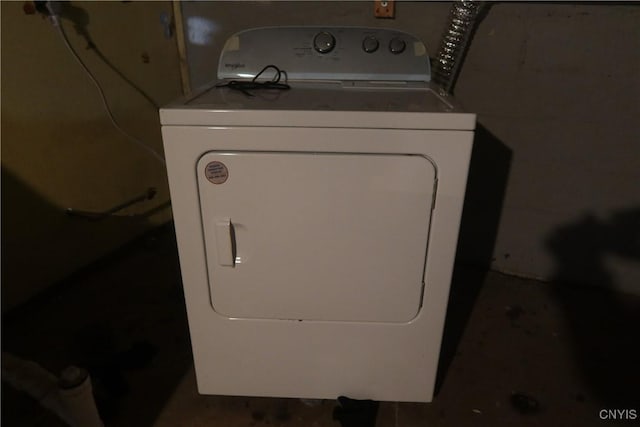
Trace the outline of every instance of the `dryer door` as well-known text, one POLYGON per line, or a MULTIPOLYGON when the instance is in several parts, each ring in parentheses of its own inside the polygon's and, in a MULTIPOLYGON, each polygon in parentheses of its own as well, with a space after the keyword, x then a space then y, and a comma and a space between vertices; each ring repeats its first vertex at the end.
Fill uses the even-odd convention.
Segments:
POLYGON ((220 314, 232 318, 397 322, 411 321, 420 310, 430 220, 437 172, 430 160, 420 155, 268 152, 208 152, 197 163, 197 173, 212 307, 220 314))

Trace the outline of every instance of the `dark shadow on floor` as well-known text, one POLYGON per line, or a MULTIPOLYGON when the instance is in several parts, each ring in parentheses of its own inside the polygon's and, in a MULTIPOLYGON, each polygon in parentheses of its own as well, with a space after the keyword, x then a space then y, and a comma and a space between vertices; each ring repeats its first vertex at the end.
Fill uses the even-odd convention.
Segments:
POLYGON ((452 282, 443 337, 436 387, 436 394, 440 389, 448 368, 452 361, 472 310, 492 261, 496 238, 508 180, 512 155, 512 151, 482 125, 478 124, 475 135, 460 230, 456 260, 452 282))
MULTIPOLYGON (((55 375, 70 364, 88 368, 92 376, 96 398, 103 420, 110 426, 151 426, 192 364, 192 360, 173 227, 171 223, 139 238, 111 256, 56 286, 56 292, 51 292, 3 315, 2 350, 36 362, 55 375)), ((8 426, 58 425, 59 420, 22 393, 10 389, 3 384, 2 424, 8 426)))
MULTIPOLYGON (((634 262, 640 269, 640 208, 634 207, 629 209, 613 212, 605 218, 586 215, 575 223, 560 226, 547 238, 546 245, 555 260, 555 269, 553 291, 563 308, 570 328, 576 363, 591 388, 590 394, 601 402, 604 408, 635 409, 639 401, 640 369, 640 297, 616 292, 616 278, 607 266, 607 258, 613 255, 634 262)), ((640 292, 640 282, 635 289, 640 292)))
MULTIPOLYGON (((69 216, 65 210, 46 199, 27 183, 3 165, 1 169, 2 243, 1 261, 2 311, 3 315, 18 305, 30 304, 30 299, 49 298, 58 291, 55 282, 69 275, 84 274, 85 265, 90 270, 102 262, 110 262, 107 254, 152 227, 150 220, 151 216, 169 207, 169 203, 155 200, 146 200, 135 204, 137 209, 146 208, 145 212, 129 216, 118 212, 94 222, 81 217, 69 216)), ((139 189, 131 188, 132 193, 139 189)))

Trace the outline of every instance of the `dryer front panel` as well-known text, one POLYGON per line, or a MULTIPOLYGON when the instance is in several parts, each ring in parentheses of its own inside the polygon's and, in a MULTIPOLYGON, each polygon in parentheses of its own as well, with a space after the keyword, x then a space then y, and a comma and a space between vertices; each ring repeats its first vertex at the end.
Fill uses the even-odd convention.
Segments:
POLYGON ((216 313, 231 318, 379 322, 407 322, 416 317, 421 306, 427 245, 436 179, 436 169, 429 159, 420 155, 343 153, 211 151, 200 157, 196 167, 211 303, 216 313))

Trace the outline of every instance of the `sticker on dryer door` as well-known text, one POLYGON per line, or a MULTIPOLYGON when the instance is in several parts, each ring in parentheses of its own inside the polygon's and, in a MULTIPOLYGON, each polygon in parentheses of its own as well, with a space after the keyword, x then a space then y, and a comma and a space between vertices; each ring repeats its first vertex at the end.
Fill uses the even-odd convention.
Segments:
POLYGON ((221 184, 227 181, 229 175, 227 167, 221 162, 217 161, 212 161, 207 164, 205 168, 205 175, 207 179, 211 182, 215 184, 221 184))

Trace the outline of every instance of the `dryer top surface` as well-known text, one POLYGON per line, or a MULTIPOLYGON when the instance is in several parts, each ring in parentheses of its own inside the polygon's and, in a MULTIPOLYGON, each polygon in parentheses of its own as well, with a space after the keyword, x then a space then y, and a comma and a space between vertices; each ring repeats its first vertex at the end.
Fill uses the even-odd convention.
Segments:
POLYGON ((390 83, 384 82, 341 81, 337 82, 291 83, 291 90, 250 90, 251 96, 239 91, 213 85, 203 88, 190 97, 183 98, 160 110, 162 125, 246 126, 331 127, 361 127, 474 130, 476 115, 465 112, 454 99, 431 83, 415 82, 390 83))

